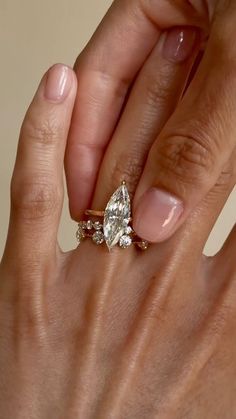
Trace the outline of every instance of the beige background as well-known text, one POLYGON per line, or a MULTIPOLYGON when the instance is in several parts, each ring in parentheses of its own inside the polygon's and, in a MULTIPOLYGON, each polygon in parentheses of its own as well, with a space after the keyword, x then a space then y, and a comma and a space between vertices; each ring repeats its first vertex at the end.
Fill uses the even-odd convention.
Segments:
MULTIPOLYGON (((51 65, 56 62, 64 62, 72 65, 77 55, 91 35, 103 15, 112 2, 108 0, 24 0, 0 0, 0 44, 1 48, 0 87, 0 189, 1 196, 0 215, 0 256, 3 249, 7 231, 9 207, 9 183, 14 161, 18 134, 20 125, 27 106, 30 101, 43 72, 51 65)), ((228 203, 218 223, 209 240, 207 247, 207 253, 213 253, 219 248, 235 221, 235 215, 236 193, 234 193, 228 203)), ((67 203, 65 203, 60 233, 60 242, 65 250, 75 246, 74 234, 76 226, 70 220, 67 210, 67 203)))

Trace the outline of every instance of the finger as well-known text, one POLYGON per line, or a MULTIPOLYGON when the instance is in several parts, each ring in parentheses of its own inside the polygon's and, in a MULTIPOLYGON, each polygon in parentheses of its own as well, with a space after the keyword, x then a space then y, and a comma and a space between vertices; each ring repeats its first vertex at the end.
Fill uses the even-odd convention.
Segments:
POLYGON ((235 224, 230 234, 224 244, 222 248, 215 257, 216 266, 219 267, 219 266, 224 267, 224 271, 225 273, 230 275, 234 274, 234 278, 236 278, 235 276, 236 272, 235 251, 236 247, 236 224, 235 224))
POLYGON ((76 70, 78 78, 78 94, 71 128, 66 156, 66 172, 71 215, 75 219, 79 213, 89 206, 99 167, 104 151, 113 132, 129 88, 141 67, 149 55, 159 38, 161 30, 172 26, 187 25, 206 26, 207 18, 202 11, 197 11, 187 2, 145 1, 129 1, 119 0, 114 3, 90 42, 78 59, 76 65, 76 70))
MULTIPOLYGON (((236 243, 236 224, 235 224, 226 240, 222 247, 219 251, 214 257, 216 269, 218 267, 224 268, 224 271, 226 275, 226 277, 231 276, 236 273, 235 253, 236 243)), ((236 152, 235 150, 234 155, 235 158, 232 167, 232 169, 234 173, 234 177, 235 183, 234 181, 233 187, 235 187, 236 181, 236 152)), ((231 198, 234 198, 234 194, 233 197, 231 198)))
MULTIPOLYGON (((172 247, 176 248, 181 260, 184 251, 187 258, 189 253, 193 259, 197 261, 199 266, 199 257, 203 252, 210 234, 234 188, 236 183, 236 151, 234 151, 232 157, 223 170, 215 185, 197 207, 192 212, 183 225, 163 246, 172 243, 172 247)), ((225 283, 229 284, 229 280, 236 271, 235 254, 236 232, 234 228, 222 248, 214 257, 204 258, 204 272, 210 273, 210 277, 213 279, 209 285, 214 288, 221 287, 225 283)), ((203 272, 200 276, 204 279, 203 272)))
MULTIPOLYGON (((170 265, 175 266, 179 265, 182 275, 179 279, 183 278, 183 260, 191 260, 191 265, 187 264, 186 267, 188 271, 187 277, 189 282, 189 270, 193 269, 193 283, 191 286, 199 285, 199 278, 204 281, 206 272, 213 267, 215 269, 212 273, 213 280, 217 275, 221 275, 220 282, 225 278, 226 268, 232 271, 232 265, 235 259, 232 257, 233 249, 231 249, 231 264, 227 266, 229 259, 229 252, 226 258, 218 258, 218 254, 215 258, 206 258, 202 259, 203 252, 211 232, 234 187, 236 180, 236 168, 235 164, 236 154, 235 152, 230 161, 227 163, 214 186, 199 204, 193 210, 189 215, 185 222, 172 237, 162 243, 156 245, 152 245, 146 255, 148 266, 155 261, 154 268, 159 270, 161 265, 161 261, 164 261, 165 267, 168 260, 170 265), (202 265, 205 269, 202 271, 202 265), (208 268, 205 267, 208 263, 208 268)), ((199 286, 205 285, 203 281, 199 286)), ((188 282, 186 286, 188 289, 188 282)))
POLYGON ((30 260, 31 266, 33 263, 42 269, 42 260, 50 260, 55 253, 57 233, 63 198, 63 162, 66 143, 76 92, 76 77, 73 71, 67 67, 59 64, 52 67, 43 78, 23 123, 21 131, 15 167, 12 180, 11 191, 11 216, 6 251, 9 257, 23 265, 25 260, 30 260))
POLYGON ((192 66, 196 57, 199 46, 197 32, 194 28, 175 28, 163 34, 142 69, 133 86, 132 91, 123 112, 122 116, 106 152, 100 171, 92 208, 104 208, 105 204, 111 195, 125 178, 129 191, 133 195, 142 172, 149 149, 171 114, 174 110, 183 92, 192 66))
POLYGON ((192 236, 192 243, 190 244, 190 248, 194 247, 196 250, 197 242, 201 251, 204 249, 211 232, 217 221, 227 201, 235 186, 236 180, 236 169, 235 165, 236 157, 236 153, 234 152, 232 157, 225 167, 213 188, 210 191, 202 201, 192 212, 183 226, 183 228, 188 228, 191 236, 192 236))
POLYGON ((188 215, 199 203, 213 187, 228 160, 235 146, 236 127, 236 80, 234 74, 234 69, 236 54, 229 46, 234 30, 232 26, 232 33, 222 34, 222 26, 224 22, 220 21, 220 24, 216 22, 213 33, 210 38, 206 53, 198 72, 185 97, 151 149, 144 172, 138 186, 134 201, 134 228, 138 235, 151 242, 160 242, 171 236, 186 219, 188 215), (218 36, 221 31, 221 38, 218 36))

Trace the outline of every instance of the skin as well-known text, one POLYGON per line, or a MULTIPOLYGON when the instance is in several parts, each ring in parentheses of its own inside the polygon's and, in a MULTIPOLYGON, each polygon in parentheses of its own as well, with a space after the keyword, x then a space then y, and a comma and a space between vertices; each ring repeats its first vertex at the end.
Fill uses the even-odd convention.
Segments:
POLYGON ((63 255, 57 242, 57 234, 63 198, 63 159, 77 87, 73 71, 58 64, 45 75, 23 122, 11 190, 11 213, 8 237, 0 269, 0 369, 2 378, 0 382, 0 419, 62 419, 155 418, 180 419, 187 418, 232 419, 236 414, 235 392, 236 354, 236 310, 235 306, 236 282, 235 248, 236 231, 233 231, 220 253, 213 258, 206 258, 202 252, 208 236, 235 182, 236 175, 234 166, 230 164, 208 195, 192 213, 181 229, 166 242, 152 246, 144 254, 133 246, 125 251, 116 247, 110 254, 105 246, 97 247, 88 239, 78 248, 63 255), (67 73, 67 97, 52 100, 44 95, 48 78, 55 84, 55 75, 60 69, 67 73))
MULTIPOLYGON (((171 236, 185 221, 188 216, 214 186, 228 161, 235 147, 235 108, 236 88, 234 66, 236 54, 234 42, 236 9, 234 0, 214 0, 181 0, 177 1, 167 0, 116 0, 113 4, 93 37, 77 60, 75 68, 78 78, 79 87, 66 156, 66 168, 69 199, 72 218, 79 219, 83 210, 91 206, 97 209, 102 209, 113 191, 123 179, 124 174, 130 190, 134 196, 134 227, 138 234, 149 241, 160 242, 171 236), (206 43, 205 53, 197 72, 184 97, 177 106, 175 101, 180 93, 179 74, 172 76, 172 82, 179 91, 172 103, 167 86, 168 75, 159 80, 159 85, 154 81, 155 57, 155 49, 162 32, 175 27, 187 28, 186 26, 198 31, 200 39, 206 43), (151 213, 140 205, 147 191, 154 187, 166 192, 177 199, 182 209, 170 223, 166 222, 169 216, 168 211, 159 222, 166 225, 164 229, 154 223, 155 233, 151 238, 147 224, 140 226, 140 218, 145 221, 151 213), (147 114, 142 110, 151 97, 156 103, 156 116, 147 118, 147 114), (160 102, 165 103, 164 97, 169 104, 169 118, 163 117, 160 102), (146 74, 146 84, 142 83, 146 74)), ((160 213, 157 203, 156 211, 151 218, 156 221, 160 213)))
MULTIPOLYGON (((65 254, 58 248, 57 235, 63 199, 63 169, 65 153, 69 153, 70 141, 80 92, 74 72, 68 68, 56 65, 44 76, 23 123, 11 188, 11 215, 5 251, 0 266, 0 419, 73 419, 77 418, 116 419, 186 419, 231 419, 236 416, 235 390, 236 358, 236 310, 235 306, 236 280, 235 250, 236 234, 234 229, 219 254, 211 258, 203 256, 203 250, 210 232, 235 184, 236 175, 234 151, 225 163, 214 185, 189 214, 186 220, 170 238, 161 243, 151 245, 147 252, 142 253, 133 247, 126 250, 115 248, 110 254, 104 246, 97 247, 88 239, 80 247, 65 254), (58 90, 58 73, 64 73, 63 82, 58 90)), ((140 78, 139 88, 146 92, 145 82, 156 66, 155 78, 158 87, 166 74, 167 97, 147 104, 145 110, 137 101, 137 113, 152 115, 151 124, 143 138, 151 148, 151 137, 164 126, 175 108, 185 86, 198 46, 189 58, 180 63, 164 62, 160 43, 140 78)), ((97 208, 104 205, 112 185, 108 186, 111 178, 106 155, 98 177, 102 180, 106 170, 108 176, 103 189, 98 181, 95 189, 93 207, 97 208)), ((221 130, 222 118, 214 119, 215 139, 221 130)), ((231 107, 227 106, 226 121, 233 125, 231 107)), ((130 119, 124 116, 123 129, 130 119)))

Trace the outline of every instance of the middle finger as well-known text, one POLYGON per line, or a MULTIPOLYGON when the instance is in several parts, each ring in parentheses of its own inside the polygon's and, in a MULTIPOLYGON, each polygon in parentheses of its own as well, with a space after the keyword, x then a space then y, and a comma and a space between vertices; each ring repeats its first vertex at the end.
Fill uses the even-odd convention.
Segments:
POLYGON ((104 158, 99 175, 93 203, 93 208, 102 209, 110 196, 123 180, 127 182, 130 193, 134 193, 143 168, 149 149, 175 108, 182 95, 192 67, 199 50, 199 44, 198 31, 194 28, 175 28, 167 32, 163 33, 136 80, 119 123, 104 158))

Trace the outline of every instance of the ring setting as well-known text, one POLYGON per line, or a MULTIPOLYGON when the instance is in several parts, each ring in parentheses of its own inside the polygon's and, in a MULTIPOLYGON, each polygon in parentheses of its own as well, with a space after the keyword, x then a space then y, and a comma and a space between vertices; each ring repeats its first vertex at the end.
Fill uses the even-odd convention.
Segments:
POLYGON ((135 233, 131 225, 130 224, 132 220, 131 213, 131 202, 128 190, 124 180, 121 185, 114 193, 111 197, 104 211, 88 210, 85 211, 85 216, 93 218, 78 222, 78 229, 76 235, 77 241, 79 245, 87 238, 91 238, 96 245, 102 245, 104 242, 110 250, 117 245, 121 248, 125 249, 129 248, 133 244, 142 250, 146 250, 148 247, 148 242, 139 238, 135 233))

